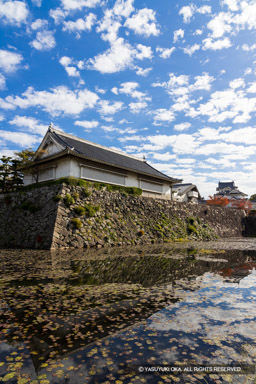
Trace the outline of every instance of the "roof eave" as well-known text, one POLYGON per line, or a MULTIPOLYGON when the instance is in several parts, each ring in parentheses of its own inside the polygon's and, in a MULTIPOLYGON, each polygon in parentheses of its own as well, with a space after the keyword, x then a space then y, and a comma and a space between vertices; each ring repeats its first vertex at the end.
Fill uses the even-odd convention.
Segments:
MULTIPOLYGON (((68 148, 66 148, 66 149, 51 156, 46 157, 42 159, 38 160, 35 161, 34 164, 40 164, 62 157, 66 155, 69 155, 80 158, 93 161, 102 164, 108 165, 113 167, 114 166, 118 168, 122 169, 136 173, 141 174, 161 180, 163 180, 172 184, 183 181, 180 179, 175 179, 164 175, 164 177, 159 176, 150 174, 145 172, 141 173, 140 172, 133 169, 115 165, 115 164, 110 163, 97 160, 78 153, 75 151, 68 148)), ((29 168, 32 166, 28 167, 29 168)))

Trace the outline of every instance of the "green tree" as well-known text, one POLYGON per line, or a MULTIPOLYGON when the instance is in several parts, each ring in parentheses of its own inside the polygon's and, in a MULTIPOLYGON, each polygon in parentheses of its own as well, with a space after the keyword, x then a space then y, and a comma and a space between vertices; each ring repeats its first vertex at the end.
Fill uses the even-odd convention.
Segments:
POLYGON ((10 174, 11 179, 10 181, 12 190, 16 190, 20 188, 23 184, 23 174, 20 169, 21 167, 21 161, 17 159, 11 159, 11 163, 10 167, 11 175, 10 174))
POLYGON ((256 194, 253 194, 250 198, 249 200, 252 201, 256 201, 256 194))
POLYGON ((33 181, 37 183, 38 179, 39 171, 37 166, 35 166, 34 160, 35 152, 30 148, 23 150, 19 152, 15 152, 16 157, 20 160, 20 165, 19 169, 23 176, 24 178, 24 174, 29 175, 30 175, 33 181))
POLYGON ((10 163, 12 159, 11 157, 2 156, 2 158, 0 158, 0 160, 2 163, 0 165, 0 189, 2 193, 3 193, 7 192, 10 188, 11 174, 11 165, 10 163))

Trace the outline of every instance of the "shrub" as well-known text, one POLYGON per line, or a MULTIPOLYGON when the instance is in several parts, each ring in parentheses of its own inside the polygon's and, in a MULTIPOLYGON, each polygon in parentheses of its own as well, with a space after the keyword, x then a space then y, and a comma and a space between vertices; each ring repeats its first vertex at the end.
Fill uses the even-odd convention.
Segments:
POLYGON ((93 206, 89 204, 86 204, 85 207, 86 215, 90 217, 92 217, 99 211, 100 207, 98 206, 93 206))
POLYGON ((80 216, 85 215, 85 208, 81 206, 78 206, 74 207, 74 210, 76 214, 80 216))
POLYGON ((75 203, 75 201, 73 197, 68 193, 67 193, 64 199, 64 204, 68 207, 73 204, 75 203))
POLYGON ((189 224, 187 228, 189 233, 193 233, 197 235, 198 235, 198 232, 196 228, 191 224, 189 224))
POLYGON ((82 223, 80 219, 78 218, 73 218, 72 217, 71 222, 76 229, 80 229, 82 227, 82 223))
POLYGON ((84 190, 83 193, 83 195, 85 198, 90 196, 91 194, 88 190, 84 190))
POLYGON ((58 201, 62 200, 62 196, 58 194, 58 195, 53 196, 53 201, 56 202, 60 202, 58 201))
POLYGON ((77 198, 78 200, 79 198, 80 197, 78 192, 74 192, 72 195, 76 202, 77 198))
POLYGON ((116 185, 107 184, 106 187, 107 191, 118 191, 124 194, 136 195, 138 196, 142 194, 142 190, 140 188, 134 187, 128 187, 116 185))
POLYGON ((188 223, 192 225, 194 224, 196 220, 195 219, 194 217, 188 217, 187 220, 188 223))

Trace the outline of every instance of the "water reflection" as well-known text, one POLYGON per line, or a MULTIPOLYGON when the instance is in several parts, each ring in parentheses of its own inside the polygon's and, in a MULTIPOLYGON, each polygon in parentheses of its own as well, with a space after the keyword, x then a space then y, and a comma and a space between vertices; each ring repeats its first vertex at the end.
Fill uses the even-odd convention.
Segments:
MULTIPOLYGON (((169 364, 177 362, 205 364, 239 362, 255 363, 256 317, 255 285, 256 281, 256 252, 237 250, 209 250, 205 244, 199 251, 192 246, 175 249, 169 246, 119 249, 96 252, 86 252, 0 251, 1 268, 0 277, 1 301, 0 378, 11 383, 46 383, 99 383, 116 381, 127 383, 158 382, 199 382, 216 383, 234 379, 222 376, 214 377, 179 376, 143 375, 134 369, 134 364, 169 364)), ((254 380, 248 375, 245 380, 254 380)))

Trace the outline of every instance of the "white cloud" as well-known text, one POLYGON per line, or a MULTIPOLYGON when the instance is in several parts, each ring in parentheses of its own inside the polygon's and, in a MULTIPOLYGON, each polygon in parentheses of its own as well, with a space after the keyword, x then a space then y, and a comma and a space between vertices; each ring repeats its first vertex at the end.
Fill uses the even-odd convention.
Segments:
POLYGON ((137 89, 139 86, 140 85, 136 82, 124 82, 123 84, 122 82, 119 89, 115 87, 113 89, 112 87, 112 92, 117 95, 119 93, 128 95, 141 101, 143 100, 146 101, 151 100, 151 97, 149 97, 144 93, 137 90, 137 89))
POLYGON ((132 65, 134 52, 130 44, 124 42, 123 38, 118 38, 108 50, 103 53, 96 56, 92 59, 88 59, 88 68, 91 69, 97 70, 102 73, 113 73, 121 71, 132 65))
POLYGON ((138 102, 134 103, 129 103, 130 111, 135 114, 140 112, 141 110, 146 108, 147 107, 147 103, 145 102, 138 102))
POLYGON ((121 102, 113 102, 111 105, 110 101, 105 100, 101 100, 99 103, 100 108, 99 109, 100 114, 105 115, 114 114, 118 112, 122 109, 123 109, 123 103, 121 102))
POLYGON ((244 70, 244 75, 246 76, 252 74, 252 69, 250 68, 246 68, 245 72, 244 70))
POLYGON ((209 75, 208 73, 203 73, 203 75, 201 76, 197 76, 196 75, 194 84, 190 86, 190 90, 194 91, 199 90, 204 90, 209 91, 211 88, 211 84, 214 80, 214 77, 209 75))
POLYGON ((77 37, 80 37, 80 33, 84 31, 91 31, 93 25, 95 24, 96 20, 96 15, 92 13, 91 13, 84 18, 85 19, 80 18, 75 21, 64 21, 62 30, 65 31, 71 32, 75 32, 77 33, 77 37))
POLYGON ((151 67, 146 68, 136 67, 136 74, 140 76, 146 77, 153 68, 151 67))
POLYGON ((222 0, 222 5, 227 5, 228 7, 231 11, 238 11, 239 7, 238 6, 238 0, 222 0))
POLYGON ((232 28, 230 24, 231 20, 231 14, 229 13, 221 12, 216 16, 209 22, 207 26, 212 32, 211 37, 214 38, 219 38, 223 36, 226 32, 230 32, 232 28))
POLYGON ((249 52, 252 51, 256 50, 256 44, 254 44, 250 46, 247 44, 243 44, 241 47, 243 51, 249 52))
POLYGON ((190 107, 193 102, 191 99, 189 102, 189 93, 199 90, 204 90, 209 91, 211 87, 211 83, 213 82, 214 78, 207 73, 205 73, 201 76, 196 76, 194 79, 194 83, 192 84, 189 83, 189 76, 185 75, 176 76, 173 72, 169 74, 169 79, 167 82, 159 83, 153 83, 152 86, 155 87, 162 87, 166 89, 168 94, 175 99, 175 104, 173 104, 172 109, 178 111, 185 110, 190 107))
POLYGON ((175 43, 180 39, 178 38, 183 38, 184 36, 184 30, 182 29, 177 29, 179 30, 175 30, 173 36, 174 34, 173 41, 175 43))
POLYGON ((40 7, 42 2, 42 0, 32 0, 32 2, 35 6, 40 7))
POLYGON ((80 10, 86 7, 92 8, 95 7, 101 3, 101 0, 61 0, 62 5, 65 10, 71 11, 76 10, 80 10))
POLYGON ((123 17, 127 18, 134 9, 133 4, 133 0, 117 0, 113 8, 111 9, 107 9, 104 13, 104 17, 100 21, 98 26, 96 30, 98 32, 106 32, 101 35, 102 39, 113 43, 118 37, 118 31, 122 24, 121 23, 123 17))
POLYGON ((236 123, 246 122, 250 120, 250 114, 255 111, 256 105, 256 98, 247 98, 243 90, 236 90, 231 88, 223 91, 219 91, 212 93, 209 101, 204 104, 201 104, 195 112, 195 116, 202 115, 200 114, 209 116, 209 122, 222 122, 227 119, 234 119, 233 122, 236 123))
POLYGON ((235 89, 243 87, 244 89, 245 85, 244 79, 240 78, 236 78, 238 79, 235 79, 231 81, 230 82, 229 84, 230 88, 235 89))
POLYGON ((248 93, 256 93, 256 82, 252 83, 251 83, 249 88, 247 90, 248 93))
POLYGON ((211 38, 207 38, 203 40, 203 50, 208 50, 206 49, 215 50, 219 50, 224 48, 228 48, 231 47, 231 43, 229 39, 230 38, 227 38, 216 40, 215 41, 211 38))
POLYGON ((23 23, 27 23, 26 22, 29 12, 27 8, 26 3, 22 1, 6 1, 0 0, 0 19, 1 19, 6 23, 19 26, 23 23))
POLYGON ((59 61, 61 65, 63 65, 65 67, 69 66, 72 62, 72 59, 70 57, 64 56, 59 60, 59 61))
POLYGON ((203 31, 199 29, 197 29, 194 34, 198 36, 198 35, 202 35, 203 31))
POLYGON ((63 21, 68 14, 68 11, 66 11, 60 8, 56 8, 55 10, 51 9, 49 13, 50 17, 52 17, 53 18, 55 23, 58 24, 63 21))
POLYGON ((195 44, 191 46, 187 46, 187 47, 183 49, 184 53, 189 55, 192 56, 196 51, 200 50, 200 46, 199 44, 195 44))
POLYGON ((30 131, 34 133, 39 134, 43 136, 46 132, 48 128, 48 125, 41 124, 38 120, 32 117, 22 116, 16 115, 10 122, 9 120, 9 124, 17 126, 26 128, 30 131))
POLYGON ((19 65, 23 59, 23 57, 18 53, 13 52, 4 50, 5 49, 0 49, 0 69, 5 72, 8 73, 17 71, 19 65))
POLYGON ((57 116, 61 114, 68 115, 76 115, 88 108, 93 108, 97 103, 99 98, 97 94, 86 89, 73 91, 64 86, 60 86, 47 91, 35 91, 34 88, 30 87, 22 94, 22 97, 16 96, 9 96, 4 100, 0 98, 0 106, 4 109, 14 109, 18 107, 24 109, 32 107, 42 108, 53 116, 57 116))
POLYGON ((1 74, 0 75, 0 90, 4 90, 6 85, 5 77, 1 74))
POLYGON ((118 16, 121 16, 126 18, 129 17, 130 13, 134 10, 134 5, 133 7, 134 0, 116 0, 113 10, 113 13, 118 16))
POLYGON ((98 33, 103 32, 101 35, 101 38, 106 41, 109 41, 110 43, 114 43, 118 37, 118 33, 119 29, 121 26, 121 20, 116 16, 114 14, 113 10, 106 10, 103 19, 100 21, 98 26, 96 30, 98 33))
POLYGON ((21 132, 15 132, 0 130, 0 138, 4 141, 11 142, 21 147, 30 147, 36 144, 41 141, 41 136, 36 136, 21 132))
POLYGON ((87 68, 90 69, 96 70, 102 73, 113 73, 117 72, 122 71, 128 68, 134 68, 133 63, 135 59, 141 60, 144 58, 151 58, 152 54, 151 48, 140 44, 137 45, 137 49, 133 48, 130 44, 125 42, 123 38, 119 38, 113 42, 110 48, 106 51, 92 58, 87 61, 87 68))
POLYGON ((157 47, 156 50, 156 52, 159 52, 159 56, 164 59, 165 59, 169 58, 174 51, 175 51, 175 47, 169 48, 165 48, 157 47))
POLYGON ((62 66, 63 64, 63 66, 68 74, 68 76, 73 77, 79 77, 80 75, 79 71, 77 71, 76 67, 71 65, 73 62, 74 61, 70 58, 66 56, 63 56, 59 61, 62 66))
POLYGON ((31 42, 30 45, 36 49, 42 51, 46 51, 50 50, 56 46, 56 42, 52 31, 43 30, 45 31, 41 31, 37 32, 36 37, 36 39, 31 42))
POLYGON ((42 29, 47 27, 48 25, 48 21, 44 19, 36 19, 31 25, 31 29, 34 30, 42 29))
POLYGON ((177 124, 174 125, 174 129, 178 131, 184 131, 190 128, 191 126, 192 125, 188 122, 183 123, 177 124))
POLYGON ((175 116, 173 112, 170 110, 165 109, 161 108, 163 109, 158 109, 152 112, 154 115, 154 124, 159 125, 160 125, 163 123, 169 123, 175 120, 175 116))
POLYGON ((136 14, 126 20, 124 26, 128 27, 128 28, 133 30, 136 34, 143 35, 147 37, 152 36, 150 35, 157 36, 161 33, 156 22, 155 13, 152 9, 145 8, 140 10, 136 13, 136 14))
POLYGON ((223 129, 206 128, 200 129, 196 135, 198 135, 198 140, 202 141, 220 141, 228 143, 236 143, 250 145, 256 145, 256 131, 255 127, 246 127, 244 128, 234 129, 227 132, 223 131, 223 129))
POLYGON ((146 46, 141 44, 136 44, 137 52, 135 56, 138 60, 142 60, 146 58, 149 59, 151 59, 153 57, 153 53, 151 48, 150 46, 146 46))
POLYGON ((183 19, 184 23, 189 23, 196 10, 196 6, 194 4, 190 4, 190 5, 182 7, 179 12, 179 14, 183 16, 183 19))
POLYGON ((94 120, 89 120, 91 121, 82 120, 84 121, 76 121, 75 120, 74 125, 83 127, 84 128, 88 131, 94 128, 97 128, 99 124, 99 122, 94 120))
POLYGON ((164 153, 153 153, 152 156, 154 159, 161 161, 168 161, 176 159, 176 155, 172 154, 171 154, 168 152, 164 153))
POLYGON ((202 14, 208 14, 206 13, 210 14, 212 11, 211 6, 208 6, 207 5, 197 8, 197 13, 202 14))

